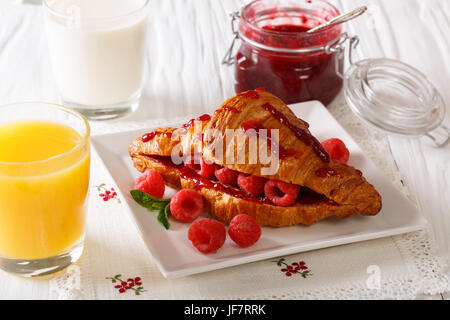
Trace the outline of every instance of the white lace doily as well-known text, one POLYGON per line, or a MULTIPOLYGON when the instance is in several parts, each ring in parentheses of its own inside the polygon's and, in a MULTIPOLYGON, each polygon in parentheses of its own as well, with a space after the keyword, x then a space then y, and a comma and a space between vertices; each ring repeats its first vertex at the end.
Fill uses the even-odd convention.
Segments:
MULTIPOLYGON (((112 205, 105 210, 100 200, 91 201, 90 215, 97 214, 99 222, 91 221, 91 224, 111 224, 102 226, 103 233, 96 234, 98 244, 91 248, 88 243, 84 259, 77 264, 80 268, 80 287, 72 290, 66 283, 74 280, 67 274, 63 274, 54 280, 55 292, 58 298, 65 299, 123 298, 130 299, 136 296, 118 295, 105 278, 111 276, 112 272, 142 276, 147 291, 142 294, 142 298, 153 299, 335 299, 412 299, 421 294, 438 294, 450 290, 449 279, 444 261, 437 257, 433 242, 426 231, 422 231, 381 239, 303 253, 285 257, 287 261, 296 261, 305 260, 311 268, 313 275, 307 279, 286 277, 274 263, 272 259, 184 278, 173 280, 164 279, 150 258, 141 263, 131 263, 113 255, 106 255, 101 249, 103 245, 114 247, 124 247, 122 241, 104 234, 105 230, 112 234, 123 232, 123 237, 131 237, 130 241, 136 241, 136 245, 127 248, 131 257, 142 255, 142 250, 146 250, 136 237, 136 232, 133 226, 124 225, 122 207, 112 205), (380 268, 383 273, 378 288, 369 288, 366 270, 367 264, 374 264, 380 268), (118 226, 120 220, 122 225, 118 226)), ((328 108, 338 122, 343 126, 383 172, 388 175, 398 188, 408 195, 407 188, 403 183, 390 151, 387 138, 368 129, 348 110, 345 104, 337 102, 328 108)), ((185 118, 168 120, 152 120, 141 122, 92 123, 93 134, 100 134, 159 126, 167 126, 189 120, 185 118)), ((97 167, 92 179, 94 184, 105 176, 97 167)))

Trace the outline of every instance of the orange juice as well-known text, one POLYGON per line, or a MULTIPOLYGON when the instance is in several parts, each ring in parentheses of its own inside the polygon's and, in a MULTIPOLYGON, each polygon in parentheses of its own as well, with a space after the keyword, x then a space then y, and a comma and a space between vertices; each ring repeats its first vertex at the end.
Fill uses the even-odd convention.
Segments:
POLYGON ((65 252, 83 239, 85 230, 85 204, 88 191, 90 158, 89 143, 81 144, 83 138, 71 127, 54 122, 40 121, 24 121, 0 125, 0 256, 10 259, 32 260, 53 257, 65 252))

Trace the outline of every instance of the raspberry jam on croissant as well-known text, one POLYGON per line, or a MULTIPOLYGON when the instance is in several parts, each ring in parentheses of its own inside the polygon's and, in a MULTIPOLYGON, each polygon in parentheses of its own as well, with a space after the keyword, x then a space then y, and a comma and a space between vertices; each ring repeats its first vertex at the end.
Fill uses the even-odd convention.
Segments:
POLYGON ((144 142, 148 142, 154 139, 157 135, 164 134, 165 137, 170 138, 172 137, 172 133, 171 132, 167 132, 163 133, 158 131, 152 131, 154 132, 147 133, 142 136, 142 141, 144 142))
MULTIPOLYGON (((267 130, 267 136, 266 138, 268 142, 268 145, 271 146, 276 145, 278 148, 278 154, 274 151, 273 150, 274 154, 278 155, 279 159, 284 159, 288 157, 301 156, 301 152, 298 151, 293 149, 286 149, 281 146, 276 140, 272 139, 271 135, 271 131, 263 126, 256 120, 252 120, 245 122, 241 125, 243 130, 247 134, 247 131, 253 129, 259 138, 260 130, 267 130)), ((249 133, 248 133, 249 136, 251 134, 249 133)))
MULTIPOLYGON (((167 168, 179 170, 181 178, 188 180, 193 181, 197 190, 204 188, 217 190, 239 199, 255 202, 262 204, 274 205, 264 194, 257 196, 253 196, 237 187, 225 184, 219 181, 215 178, 203 178, 198 173, 182 164, 178 165, 172 162, 171 157, 155 156, 147 156, 152 159, 152 160, 161 164, 167 168)), ((298 204, 305 205, 311 205, 321 203, 326 203, 334 205, 338 205, 336 203, 330 200, 323 195, 317 193, 305 187, 302 187, 296 201, 292 205, 298 204)))
POLYGON ((271 104, 267 103, 263 105, 262 104, 262 108, 268 111, 281 123, 285 125, 302 141, 307 145, 312 147, 314 151, 321 160, 326 163, 330 162, 330 156, 317 139, 310 134, 306 131, 299 127, 292 124, 286 116, 271 105, 271 104))
POLYGON ((213 116, 200 116, 201 126, 194 126, 194 120, 179 128, 154 128, 155 135, 137 138, 129 145, 129 152, 134 165, 141 173, 149 167, 161 173, 167 185, 177 189, 195 189, 204 197, 207 211, 215 218, 224 223, 229 223, 236 214, 244 213, 253 217, 263 226, 281 227, 299 224, 310 225, 331 216, 347 218, 359 215, 373 216, 379 213, 382 207, 382 199, 376 189, 363 177, 361 172, 346 164, 346 159, 333 152, 329 154, 308 129, 309 125, 298 117, 283 101, 269 92, 255 91, 257 95, 253 93, 235 96, 225 101, 213 116), (250 158, 250 154, 265 152, 264 147, 272 154, 279 155, 274 159, 270 158, 270 167, 263 163, 253 163, 250 158), (183 163, 191 153, 204 159, 199 166, 188 166, 183 163), (243 139, 232 144, 222 144, 229 138, 235 139, 239 133, 243 139), (177 155, 178 159, 173 158, 179 165, 172 162, 171 155, 177 155), (168 138, 163 133, 173 133, 173 138, 168 138), (228 159, 228 152, 235 156, 228 159), (269 133, 265 135, 263 129, 267 129, 269 133), (260 149, 251 149, 255 145, 260 149), (199 144, 198 139, 205 143, 199 144))

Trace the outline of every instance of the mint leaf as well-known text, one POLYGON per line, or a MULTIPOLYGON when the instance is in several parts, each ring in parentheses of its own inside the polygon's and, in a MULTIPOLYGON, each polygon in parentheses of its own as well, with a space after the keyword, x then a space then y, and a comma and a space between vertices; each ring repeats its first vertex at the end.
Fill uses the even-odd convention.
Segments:
POLYGON ((170 211, 170 204, 167 204, 164 209, 161 209, 158 215, 157 219, 166 229, 167 231, 170 227, 169 219, 170 211))
POLYGON ((167 204, 166 202, 153 202, 151 205, 151 209, 156 211, 157 210, 161 210, 165 209, 165 208, 167 204))
POLYGON ((170 203, 170 199, 160 199, 152 196, 140 190, 131 190, 130 193, 133 198, 136 202, 142 206, 151 210, 159 210, 164 209, 167 204, 170 203))
POLYGON ((152 196, 140 190, 131 190, 130 193, 134 200, 140 205, 152 211, 159 211, 157 219, 165 228, 167 231, 170 227, 169 219, 170 211, 170 199, 160 199, 152 196))

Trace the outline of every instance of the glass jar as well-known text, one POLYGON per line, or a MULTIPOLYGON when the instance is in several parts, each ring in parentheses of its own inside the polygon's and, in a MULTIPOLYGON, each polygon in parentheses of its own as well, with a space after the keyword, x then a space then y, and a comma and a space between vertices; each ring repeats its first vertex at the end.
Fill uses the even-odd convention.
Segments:
POLYGON ((234 39, 222 63, 235 66, 236 93, 262 88, 276 95, 289 104, 310 100, 318 100, 327 106, 344 86, 344 96, 351 110, 361 119, 371 127, 391 135, 410 137, 426 136, 431 139, 436 147, 443 147, 450 142, 450 128, 444 124, 446 106, 440 94, 423 73, 400 61, 389 59, 367 59, 353 62, 352 53, 359 42, 359 36, 349 36, 339 25, 311 33, 307 31, 339 15, 339 11, 325 0, 255 0, 243 8, 241 12, 234 12, 231 16, 234 39), (237 39, 242 41, 236 56, 232 56, 237 39), (348 55, 349 68, 344 72, 344 59, 348 55), (239 25, 237 29, 235 23, 239 18, 239 25))
POLYGON ((327 105, 337 96, 343 85, 343 81, 338 72, 342 74, 343 62, 343 56, 338 52, 327 52, 326 47, 337 40, 342 32, 342 25, 337 25, 319 32, 307 33, 306 31, 327 21, 340 14, 334 6, 323 0, 306 0, 292 1, 288 0, 266 1, 256 0, 244 7, 241 12, 237 34, 241 41, 241 45, 234 59, 235 71, 235 89, 237 93, 258 88, 262 88, 278 96, 287 104, 311 100, 318 100, 327 105))

